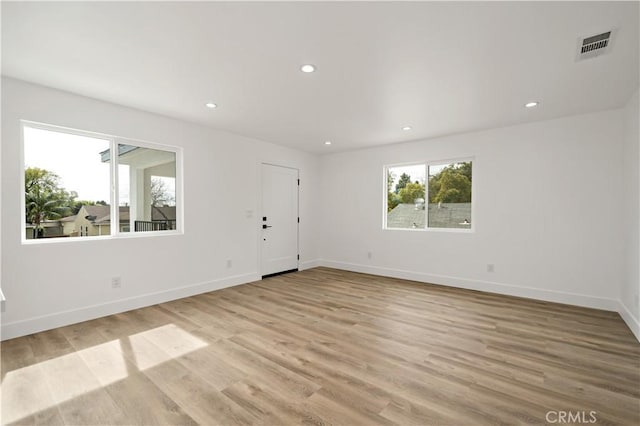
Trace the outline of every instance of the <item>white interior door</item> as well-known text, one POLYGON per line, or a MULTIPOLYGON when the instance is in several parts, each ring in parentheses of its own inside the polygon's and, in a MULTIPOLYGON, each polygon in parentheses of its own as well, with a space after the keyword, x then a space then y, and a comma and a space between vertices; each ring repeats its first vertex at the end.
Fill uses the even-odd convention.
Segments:
POLYGON ((261 220, 262 246, 261 272, 263 276, 296 269, 298 268, 298 169, 262 164, 262 216, 261 220))

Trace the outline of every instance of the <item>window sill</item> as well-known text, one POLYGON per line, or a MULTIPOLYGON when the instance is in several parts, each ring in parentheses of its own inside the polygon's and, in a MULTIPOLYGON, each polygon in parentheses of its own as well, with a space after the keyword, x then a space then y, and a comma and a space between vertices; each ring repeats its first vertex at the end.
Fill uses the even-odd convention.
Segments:
POLYGON ((475 228, 464 229, 466 228, 393 228, 383 227, 383 231, 398 231, 407 232, 405 231, 414 232, 425 232, 448 233, 454 233, 471 234, 475 233, 475 228))
POLYGON ((62 244, 72 244, 76 242, 99 241, 108 241, 130 239, 147 238, 158 237, 177 236, 184 235, 184 232, 175 230, 176 231, 156 231, 125 233, 121 233, 117 235, 92 236, 80 237, 43 238, 39 239, 22 239, 21 243, 26 246, 35 245, 62 244))

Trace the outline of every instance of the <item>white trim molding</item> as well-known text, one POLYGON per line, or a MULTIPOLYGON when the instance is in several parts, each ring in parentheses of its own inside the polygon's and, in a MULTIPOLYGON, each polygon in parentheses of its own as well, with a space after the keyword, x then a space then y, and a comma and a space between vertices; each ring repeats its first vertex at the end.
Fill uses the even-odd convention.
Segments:
POLYGON ((571 293, 554 291, 487 281, 417 272, 358 264, 327 260, 322 260, 321 266, 357 272, 434 284, 486 292, 553 302, 618 312, 619 304, 618 300, 571 293))
POLYGON ((619 304, 618 312, 638 341, 640 342, 640 322, 631 312, 624 303, 620 301, 619 304))
POLYGON ((299 263, 299 270, 301 271, 321 266, 321 260, 317 259, 312 260, 304 261, 303 261, 299 263))
POLYGON ((617 312, 621 317, 640 343, 640 321, 634 317, 625 305, 619 300, 591 296, 573 293, 553 291, 493 282, 409 271, 328 260, 319 260, 317 266, 321 266, 349 271, 409 280, 420 282, 474 290, 565 304, 617 312))
MULTIPOLYGON (((500 283, 439 275, 320 259, 300 262, 300 271, 321 266, 343 270, 460 288, 566 304, 618 312, 636 338, 640 341, 640 323, 622 302, 616 300, 571 293, 537 289, 500 283)), ((208 292, 261 280, 258 272, 227 277, 217 280, 190 285, 168 290, 113 301, 72 310, 64 311, 10 323, 2 324, 1 331, 2 340, 5 340, 89 320, 208 292)))
POLYGON ((65 326, 102 317, 144 307, 150 306, 225 288, 262 280, 258 273, 250 273, 222 278, 217 280, 199 283, 148 294, 140 295, 76 309, 58 312, 29 319, 2 324, 1 331, 2 340, 5 340, 51 329, 65 326))

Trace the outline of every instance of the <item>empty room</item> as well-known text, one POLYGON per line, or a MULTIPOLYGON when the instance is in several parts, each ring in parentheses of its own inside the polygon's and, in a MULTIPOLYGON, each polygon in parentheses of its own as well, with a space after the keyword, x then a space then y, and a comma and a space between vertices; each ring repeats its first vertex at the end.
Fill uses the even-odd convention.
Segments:
POLYGON ((640 2, 269 2, 111 2, 1 1, 1 128, 0 283, 1 425, 357 425, 640 424, 640 2))

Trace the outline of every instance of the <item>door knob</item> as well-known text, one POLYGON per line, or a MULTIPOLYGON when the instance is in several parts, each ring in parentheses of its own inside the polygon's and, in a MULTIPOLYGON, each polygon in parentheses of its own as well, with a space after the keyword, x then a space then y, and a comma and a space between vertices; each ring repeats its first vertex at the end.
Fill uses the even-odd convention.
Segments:
POLYGON ((262 225, 262 229, 272 228, 270 227, 273 227, 265 224, 264 224, 262 225))

